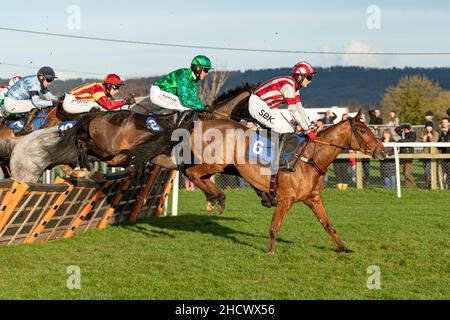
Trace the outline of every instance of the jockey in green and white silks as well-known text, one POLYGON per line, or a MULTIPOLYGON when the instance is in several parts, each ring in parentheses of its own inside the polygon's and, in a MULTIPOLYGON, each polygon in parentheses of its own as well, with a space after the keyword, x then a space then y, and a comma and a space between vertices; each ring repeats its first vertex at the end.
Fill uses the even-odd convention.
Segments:
POLYGON ((170 109, 178 111, 189 111, 187 110, 201 111, 205 110, 205 105, 200 98, 198 92, 197 82, 204 79, 212 68, 210 59, 207 57, 202 55, 198 55, 191 61, 191 68, 184 68, 176 70, 170 73, 154 83, 151 87, 150 92, 150 98, 152 103, 162 108, 170 109))

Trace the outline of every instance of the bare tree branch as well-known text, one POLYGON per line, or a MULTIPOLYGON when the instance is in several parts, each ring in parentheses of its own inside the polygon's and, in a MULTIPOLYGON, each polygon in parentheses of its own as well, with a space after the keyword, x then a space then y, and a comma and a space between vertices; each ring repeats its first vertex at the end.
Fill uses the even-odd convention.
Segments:
POLYGON ((228 79, 230 75, 228 71, 211 71, 207 78, 203 82, 199 87, 199 95, 202 100, 205 104, 211 104, 216 99, 220 92, 222 88, 228 79))

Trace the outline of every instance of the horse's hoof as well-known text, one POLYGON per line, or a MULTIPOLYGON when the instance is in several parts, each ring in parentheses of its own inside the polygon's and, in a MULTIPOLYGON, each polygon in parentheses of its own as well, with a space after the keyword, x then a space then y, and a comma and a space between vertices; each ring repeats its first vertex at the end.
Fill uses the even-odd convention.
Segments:
POLYGON ((220 206, 219 204, 216 209, 218 214, 221 215, 223 214, 224 210, 224 206, 220 206))
POLYGON ((353 253, 354 251, 347 248, 348 247, 342 246, 344 247, 340 247, 336 250, 340 253, 353 253))
POLYGON ((97 171, 93 173, 90 177, 91 179, 96 180, 104 180, 105 178, 105 174, 97 171))
POLYGON ((212 204, 208 202, 206 205, 206 210, 208 214, 212 214, 214 212, 215 208, 212 204))
POLYGON ((265 207, 270 208, 272 207, 272 203, 269 201, 267 201, 261 200, 261 204, 265 207))

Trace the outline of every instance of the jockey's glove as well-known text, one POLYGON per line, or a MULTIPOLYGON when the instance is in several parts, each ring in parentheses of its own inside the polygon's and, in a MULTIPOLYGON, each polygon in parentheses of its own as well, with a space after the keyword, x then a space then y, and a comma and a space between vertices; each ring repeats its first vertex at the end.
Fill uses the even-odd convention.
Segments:
POLYGON ((60 100, 52 100, 52 103, 53 107, 57 107, 57 108, 61 106, 61 104, 60 100))
POLYGON ((315 133, 315 129, 314 128, 310 129, 307 133, 307 135, 311 140, 315 140, 317 138, 315 133))
POLYGON ((210 113, 212 113, 214 109, 214 107, 210 105, 205 105, 204 111, 210 113))
POLYGON ((136 101, 134 97, 129 97, 128 99, 127 97, 124 101, 126 105, 132 105, 136 103, 136 101))

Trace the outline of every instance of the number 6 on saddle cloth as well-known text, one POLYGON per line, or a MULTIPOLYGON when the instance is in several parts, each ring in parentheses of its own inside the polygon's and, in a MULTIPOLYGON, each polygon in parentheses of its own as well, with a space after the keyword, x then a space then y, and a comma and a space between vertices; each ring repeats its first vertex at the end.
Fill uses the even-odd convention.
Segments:
POLYGON ((280 140, 280 135, 272 131, 269 138, 266 132, 268 131, 258 131, 260 130, 254 132, 250 138, 250 141, 248 151, 248 159, 256 160, 257 163, 263 166, 270 167, 268 166, 275 167, 279 164, 279 168, 282 170, 286 169, 288 170, 292 170, 299 157, 298 151, 301 145, 305 140, 305 138, 296 134, 286 134, 282 135, 280 140), (281 148, 281 152, 279 152, 279 148, 281 148))

